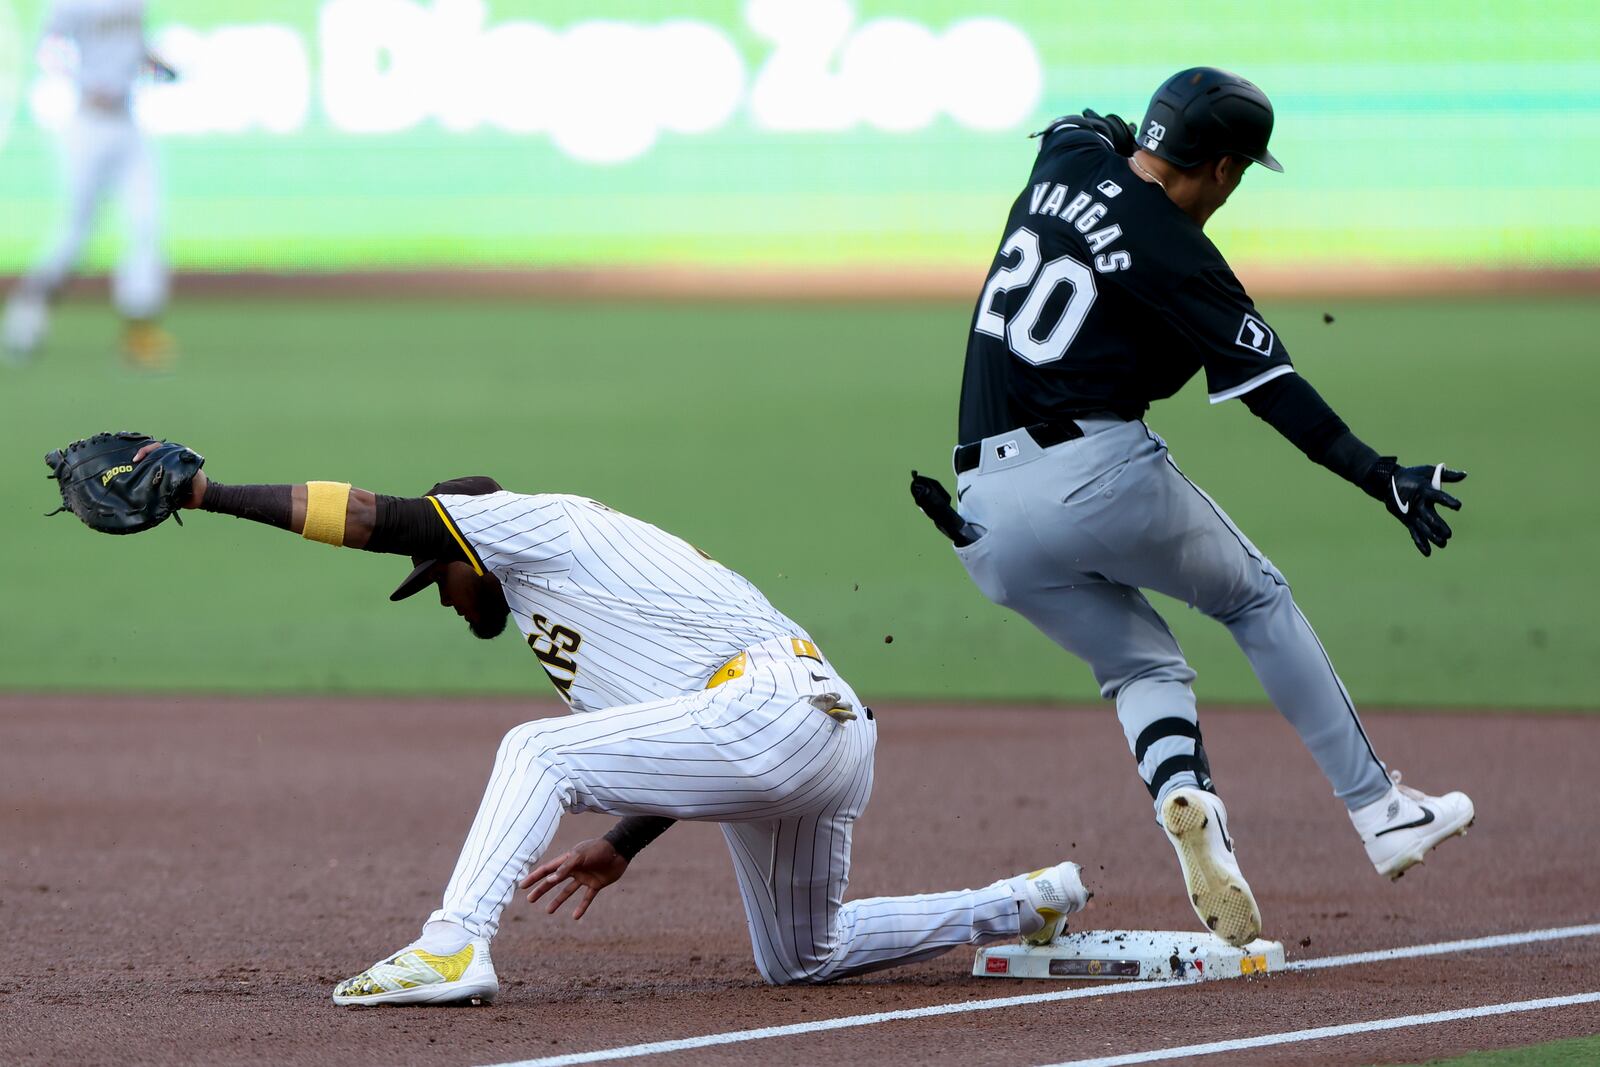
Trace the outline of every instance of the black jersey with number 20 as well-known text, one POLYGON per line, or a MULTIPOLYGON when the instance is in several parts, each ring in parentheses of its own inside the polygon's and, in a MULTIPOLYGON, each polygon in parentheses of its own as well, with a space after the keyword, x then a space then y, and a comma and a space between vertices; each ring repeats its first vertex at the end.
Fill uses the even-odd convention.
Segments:
POLYGON ((1239 396, 1293 369, 1287 353, 1209 238, 1157 185, 1142 180, 1098 132, 1060 123, 1043 137, 1029 185, 1016 201, 974 315, 968 342, 959 415, 959 443, 971 442, 1036 423, 1107 411, 1129 418, 1140 417, 1152 401, 1173 395, 1202 367, 1213 404, 1239 396))

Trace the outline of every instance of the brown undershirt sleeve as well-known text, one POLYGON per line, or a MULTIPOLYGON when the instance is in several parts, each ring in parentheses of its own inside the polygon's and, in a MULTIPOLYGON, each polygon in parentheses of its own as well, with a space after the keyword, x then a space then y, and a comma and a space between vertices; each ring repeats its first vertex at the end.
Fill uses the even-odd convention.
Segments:
POLYGON ((291 529, 292 509, 292 487, 288 485, 247 485, 233 486, 211 481, 207 485, 199 509, 229 515, 285 529, 291 529))

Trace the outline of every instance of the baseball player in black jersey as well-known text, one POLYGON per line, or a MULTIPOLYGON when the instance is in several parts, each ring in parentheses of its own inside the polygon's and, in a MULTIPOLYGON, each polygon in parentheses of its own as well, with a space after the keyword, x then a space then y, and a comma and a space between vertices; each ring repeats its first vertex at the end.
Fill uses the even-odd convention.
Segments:
POLYGON ((1332 664, 1279 572, 1204 492, 1185 477, 1141 417, 1152 402, 1170 396, 1203 370, 1212 404, 1237 398, 1308 456, 1377 499, 1405 526, 1424 557, 1452 535, 1436 507, 1460 508, 1441 485, 1466 476, 1441 465, 1404 467, 1360 441, 1294 367, 1279 335, 1262 316, 1203 229, 1252 164, 1282 170, 1267 148, 1274 116, 1267 96, 1245 79, 1212 67, 1175 74, 1155 93, 1141 128, 1090 111, 1060 119, 1044 131, 1029 183, 1015 202, 972 321, 960 403, 956 503, 931 479, 914 478, 913 495, 956 543, 956 552, 986 597, 1019 613, 1092 667, 1104 697, 1112 699, 1161 823, 1178 853, 1191 899, 1202 922, 1234 945, 1250 941, 1260 930, 1260 912, 1236 861, 1223 805, 1213 788, 1190 683, 1195 676, 1168 627, 1140 590, 1153 589, 1187 602, 1228 627, 1275 705, 1291 723, 1343 801, 1378 871, 1394 878, 1473 820, 1473 803, 1458 791, 1437 798, 1403 786, 1379 759, 1332 664))

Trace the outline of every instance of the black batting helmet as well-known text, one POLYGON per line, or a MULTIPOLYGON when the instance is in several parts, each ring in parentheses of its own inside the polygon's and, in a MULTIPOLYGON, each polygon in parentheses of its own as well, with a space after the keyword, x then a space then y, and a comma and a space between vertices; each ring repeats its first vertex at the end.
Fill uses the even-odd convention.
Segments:
POLYGON ((1181 167, 1195 166, 1222 155, 1236 155, 1258 163, 1276 172, 1284 170, 1267 148, 1274 120, 1271 102, 1257 86, 1238 75, 1212 67, 1194 67, 1172 76, 1153 94, 1137 138, 1140 147, 1181 167))

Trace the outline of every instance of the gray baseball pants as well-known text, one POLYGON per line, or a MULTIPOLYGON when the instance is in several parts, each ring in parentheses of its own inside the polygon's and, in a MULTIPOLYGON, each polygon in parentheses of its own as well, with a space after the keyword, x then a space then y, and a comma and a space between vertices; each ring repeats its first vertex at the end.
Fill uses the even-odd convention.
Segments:
POLYGON ((1205 493, 1185 477, 1169 457, 1165 443, 1140 421, 1077 419, 1087 436, 1041 449, 1024 430, 985 439, 978 468, 958 475, 958 508, 967 520, 984 530, 979 540, 955 551, 986 597, 1023 615, 1057 644, 1090 664, 1104 697, 1112 698, 1142 777, 1158 806, 1173 787, 1210 784, 1191 683, 1195 677, 1173 634, 1140 589, 1152 589, 1186 602, 1227 627, 1277 709, 1292 725, 1340 798, 1352 809, 1383 797, 1391 784, 1366 736, 1353 703, 1282 576, 1205 493))

